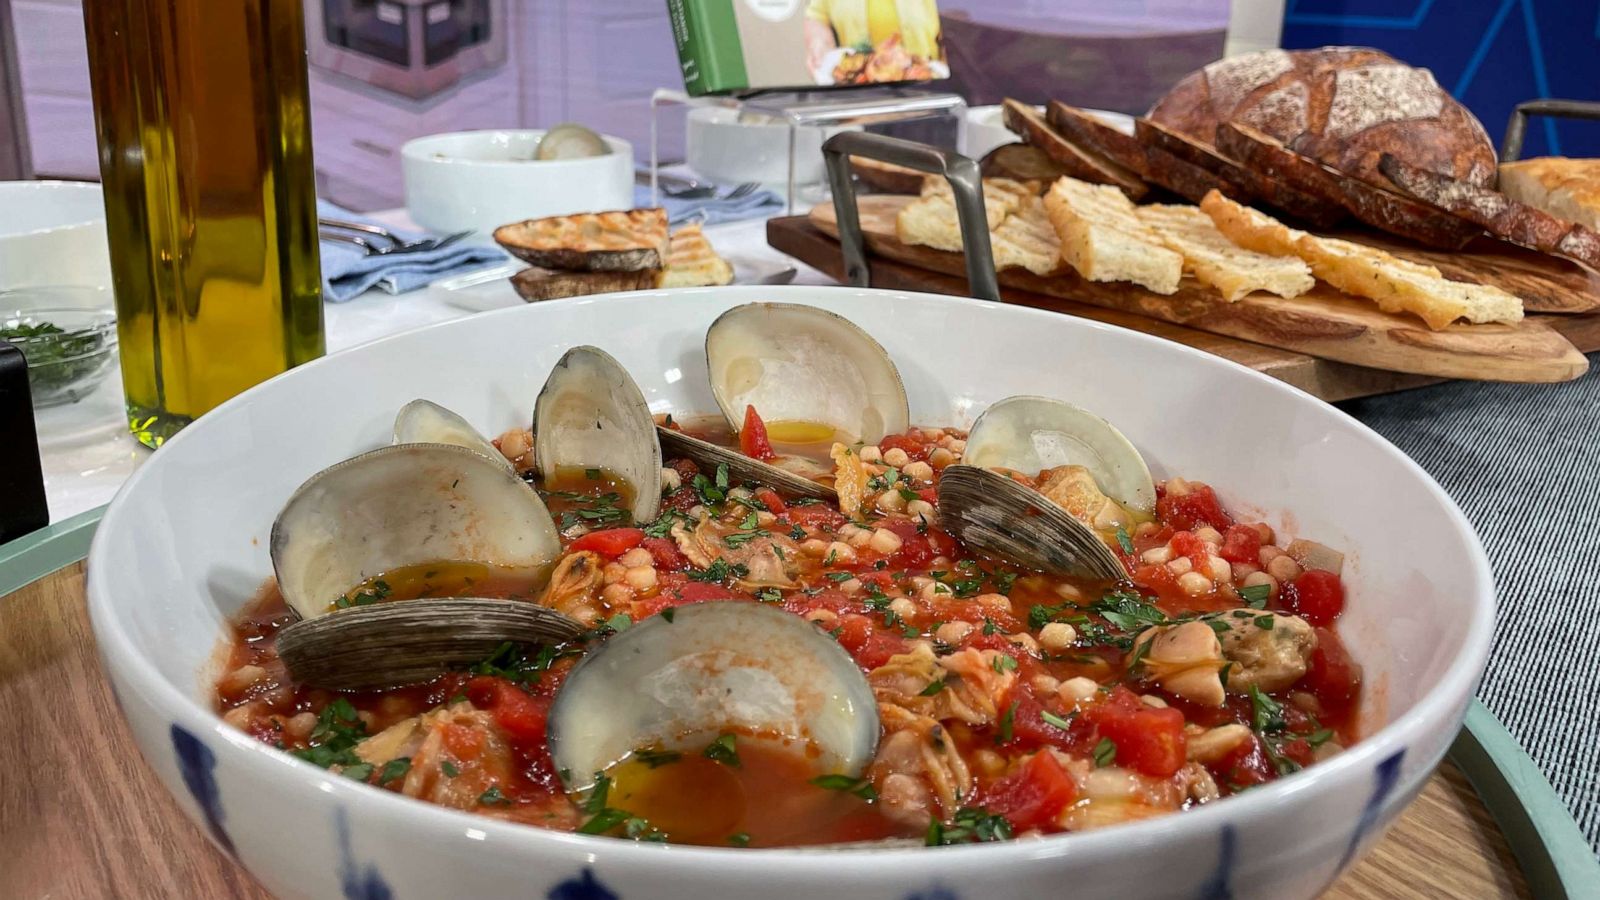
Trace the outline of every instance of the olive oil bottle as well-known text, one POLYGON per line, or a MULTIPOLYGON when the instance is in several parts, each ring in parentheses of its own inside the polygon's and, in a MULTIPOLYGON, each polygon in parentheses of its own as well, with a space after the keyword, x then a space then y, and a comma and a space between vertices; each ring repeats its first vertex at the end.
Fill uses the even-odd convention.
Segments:
POLYGON ((155 448, 185 424, 243 390, 325 352, 302 0, 92 0, 84 5, 125 394, 131 429, 141 442, 155 448))

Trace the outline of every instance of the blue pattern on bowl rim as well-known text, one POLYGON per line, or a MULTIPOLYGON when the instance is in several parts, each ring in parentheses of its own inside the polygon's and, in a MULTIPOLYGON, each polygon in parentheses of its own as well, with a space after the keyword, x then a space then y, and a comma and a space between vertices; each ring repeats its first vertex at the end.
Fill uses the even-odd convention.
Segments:
POLYGON ((375 866, 371 865, 364 866, 357 862, 353 852, 347 811, 342 806, 335 811, 335 824, 339 855, 339 870, 342 893, 346 900, 392 900, 394 893, 375 866))
POLYGON ((620 900, 620 895, 607 887, 596 878, 592 868, 585 867, 579 875, 556 884, 545 896, 550 900, 620 900))
POLYGON ((180 774, 189 793, 204 815, 207 827, 214 841, 231 856, 237 856, 233 843, 223 826, 224 816, 215 771, 217 761, 215 753, 195 735, 174 722, 170 727, 170 736, 180 774))

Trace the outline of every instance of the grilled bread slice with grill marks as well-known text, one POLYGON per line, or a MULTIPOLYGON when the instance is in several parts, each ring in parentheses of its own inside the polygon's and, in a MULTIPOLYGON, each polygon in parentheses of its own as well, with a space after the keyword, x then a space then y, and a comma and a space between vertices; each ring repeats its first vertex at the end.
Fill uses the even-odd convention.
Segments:
POLYGON ((656 285, 665 288, 725 285, 732 282, 734 273, 731 265, 716 253, 704 235, 700 223, 682 226, 671 235, 667 266, 657 274, 656 285))
POLYGON ((1474 323, 1515 323, 1524 317, 1521 299, 1495 287, 1448 280, 1435 268, 1400 259, 1380 250, 1343 240, 1315 236, 1288 227, 1266 215, 1213 192, 1203 199, 1201 207, 1222 233, 1236 244, 1256 252, 1277 255, 1294 254, 1306 262, 1315 276, 1346 293, 1369 298, 1387 313, 1409 312, 1421 318, 1431 329, 1439 330, 1462 318, 1474 323))
POLYGON ((1109 185, 1096 185, 1065 176, 1054 184, 1044 198, 1047 215, 1061 241, 1061 257, 1083 277, 1093 281, 1129 281, 1161 294, 1175 294, 1182 276, 1183 257, 1167 248, 1159 236, 1139 219, 1134 206, 1120 189, 1109 185))
POLYGON ((554 216, 501 226, 493 232, 495 240, 510 253, 536 266, 547 268, 586 271, 637 271, 662 268, 668 253, 668 224, 664 208, 648 208, 634 210, 554 216))
POLYGON ((1157 234, 1167 247, 1183 256, 1185 269, 1201 282, 1214 288, 1232 303, 1255 291, 1265 291, 1290 299, 1314 287, 1315 281, 1307 264, 1297 256, 1264 254, 1242 248, 1230 241, 1201 209, 1187 205, 1148 205, 1137 208, 1139 219, 1157 234))
POLYGON ((1065 270, 1066 266, 1060 255, 1060 241, 1048 217, 1041 198, 1028 196, 991 234, 991 244, 996 270, 1019 267, 1040 276, 1057 274, 1065 270))
MULTIPOLYGON (((963 248, 953 192, 948 183, 940 179, 929 178, 925 183, 921 197, 902 208, 896 219, 897 236, 906 244, 918 244, 952 252, 961 252, 963 248)), ((1037 183, 998 179, 983 179, 986 226, 992 233, 1025 199, 1037 196, 1037 183)))

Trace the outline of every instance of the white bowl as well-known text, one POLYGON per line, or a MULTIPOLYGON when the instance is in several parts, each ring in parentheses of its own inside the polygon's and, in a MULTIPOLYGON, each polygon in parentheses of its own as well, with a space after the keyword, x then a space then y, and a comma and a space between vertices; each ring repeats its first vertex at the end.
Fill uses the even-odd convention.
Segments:
MULTIPOLYGON (((738 111, 732 108, 699 106, 688 110, 685 137, 685 161, 692 171, 709 180, 722 184, 757 183, 783 190, 788 179, 790 125, 782 122, 740 122, 738 111)), ((797 185, 820 184, 826 177, 821 145, 829 137, 842 131, 859 130, 856 126, 831 127, 809 126, 795 129, 795 176, 797 185)))
MULTIPOLYGON (((967 112, 966 133, 963 152, 971 159, 980 159, 997 147, 1007 144, 1020 142, 1020 137, 1004 126, 1002 106, 997 105, 971 107, 967 112)), ((1087 109, 1085 111, 1118 130, 1131 135, 1134 129, 1132 116, 1108 110, 1087 109)), ((1042 114, 1044 108, 1037 108, 1042 114)))
POLYGON ((111 281, 103 198, 99 184, 55 181, 30 181, 26 182, 0 182, 0 272, 0 290, 48 286, 110 287, 111 281))
POLYGON ((605 135, 611 153, 595 157, 538 161, 531 159, 544 130, 487 130, 432 135, 408 141, 401 149, 406 205, 412 220, 435 232, 475 231, 487 233, 502 225, 531 218, 577 213, 629 209, 633 207, 634 156, 630 142, 605 135))
POLYGON ((1458 508, 1418 466, 1374 433, 1337 410, 1257 372, 1154 337, 1047 312, 951 297, 840 288, 734 287, 612 295, 523 306, 432 326, 314 361, 247 392, 192 424, 134 473, 106 512, 89 556, 89 607, 108 673, 143 754, 186 812, 275 893, 284 897, 484 897, 763 898, 767 900, 1054 897, 1067 885, 1086 898, 1313 897, 1369 846, 1422 786, 1455 736, 1486 657, 1493 613, 1492 580, 1482 548, 1458 508), (1285 779, 1189 812, 1091 832, 980 846, 837 852, 663 846, 540 830, 432 806, 331 775, 225 726, 212 709, 209 685, 224 624, 269 575, 267 530, 285 498, 308 475, 359 451, 387 443, 394 410, 417 396, 442 402, 490 434, 527 421, 536 389, 565 348, 587 342, 608 349, 636 376, 654 411, 713 411, 702 346, 706 325, 732 305, 767 300, 810 303, 847 315, 879 339, 901 367, 916 422, 966 424, 990 401, 1018 392, 1066 396, 1111 418, 1146 454, 1158 476, 1176 472, 1214 484, 1226 502, 1286 531, 1346 549, 1349 602, 1340 630, 1367 674, 1366 737, 1347 752, 1285 779))

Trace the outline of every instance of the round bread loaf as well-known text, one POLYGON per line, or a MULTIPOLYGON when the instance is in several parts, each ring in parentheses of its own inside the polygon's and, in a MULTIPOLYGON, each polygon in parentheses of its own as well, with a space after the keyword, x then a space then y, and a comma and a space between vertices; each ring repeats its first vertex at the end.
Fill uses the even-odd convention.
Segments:
POLYGON ((1495 185, 1497 153, 1481 123, 1437 84, 1429 70, 1411 67, 1378 50, 1350 47, 1328 47, 1298 51, 1268 50, 1220 60, 1186 76, 1150 110, 1150 119, 1210 145, 1220 123, 1242 123, 1276 138, 1291 149, 1374 184, 1386 187, 1390 184, 1378 171, 1379 158, 1386 152, 1414 166, 1484 187, 1495 185))

